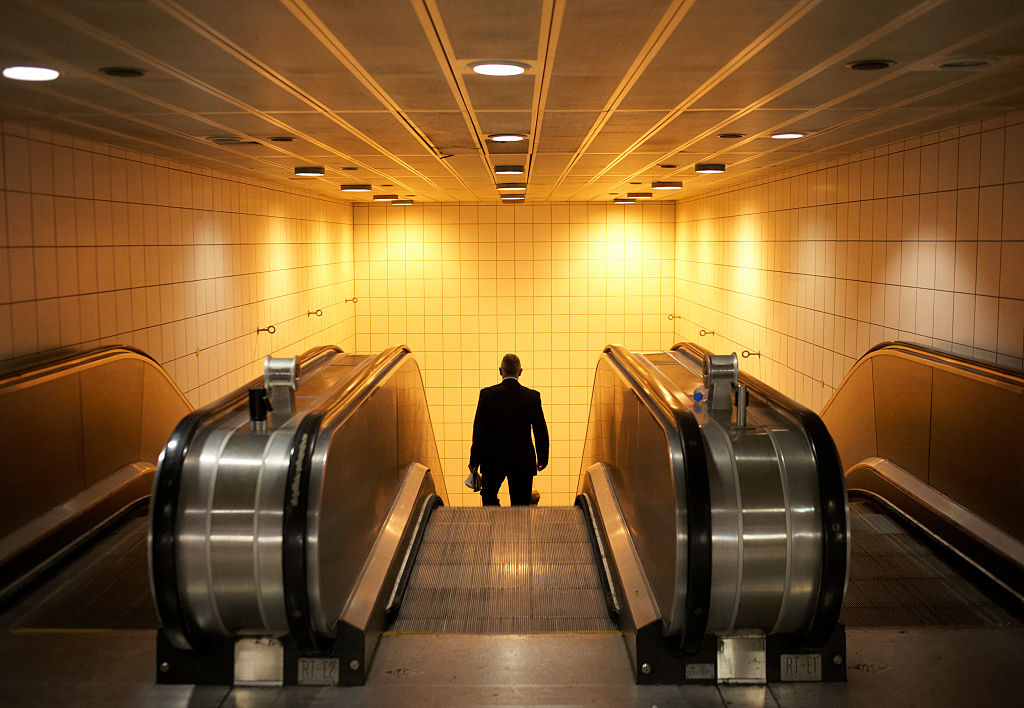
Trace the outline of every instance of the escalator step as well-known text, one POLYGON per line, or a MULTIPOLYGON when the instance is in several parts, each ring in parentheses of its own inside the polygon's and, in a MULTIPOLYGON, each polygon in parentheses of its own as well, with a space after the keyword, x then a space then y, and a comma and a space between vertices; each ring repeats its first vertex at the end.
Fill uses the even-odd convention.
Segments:
POLYGON ((440 508, 435 510, 427 527, 393 631, 404 632, 473 633, 496 634, 551 632, 614 631, 582 511, 576 507, 512 508, 440 508))

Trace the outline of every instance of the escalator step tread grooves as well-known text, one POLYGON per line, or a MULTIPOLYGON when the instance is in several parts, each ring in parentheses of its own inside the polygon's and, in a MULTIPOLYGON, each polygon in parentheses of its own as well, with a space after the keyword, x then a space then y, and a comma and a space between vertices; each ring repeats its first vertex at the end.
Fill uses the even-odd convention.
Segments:
POLYGON ((840 621, 851 627, 914 626, 998 626, 1019 624, 1015 618, 958 573, 941 558, 867 501, 850 501, 851 537, 850 577, 840 621))
POLYGON ((615 631, 616 626, 609 616, 583 513, 578 507, 458 508, 445 507, 434 510, 426 530, 393 631, 492 634, 559 632, 615 631))

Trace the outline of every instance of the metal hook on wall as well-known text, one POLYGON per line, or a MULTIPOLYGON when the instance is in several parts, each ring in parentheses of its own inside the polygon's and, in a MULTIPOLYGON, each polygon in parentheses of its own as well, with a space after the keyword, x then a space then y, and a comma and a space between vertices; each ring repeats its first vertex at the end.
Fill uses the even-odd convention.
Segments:
POLYGON ((313 315, 320 317, 324 314, 321 308, 317 308, 316 310, 312 311, 307 311, 307 317, 313 315))
POLYGON ((266 332, 271 335, 276 333, 276 328, 273 324, 269 326, 264 328, 257 328, 257 334, 261 332, 266 332))
POLYGON ((741 354, 742 358, 748 358, 752 356, 755 356, 760 358, 761 354, 760 352, 751 352, 748 350, 743 350, 741 354))
POLYGON ((680 319, 682 317, 681 316, 674 314, 669 314, 667 317, 668 320, 680 319))
POLYGON ((716 333, 713 331, 709 331, 703 328, 699 329, 699 334, 701 337, 709 335, 713 335, 716 333))
POLYGON ((358 302, 358 297, 352 297, 354 298, 349 298, 344 301, 347 303, 349 302, 356 303, 358 302))

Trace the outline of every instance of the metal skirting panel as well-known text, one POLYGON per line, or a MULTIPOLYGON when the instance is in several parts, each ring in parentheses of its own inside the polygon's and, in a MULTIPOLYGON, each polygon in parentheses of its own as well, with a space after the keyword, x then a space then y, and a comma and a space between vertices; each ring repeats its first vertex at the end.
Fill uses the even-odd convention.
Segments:
POLYGON ((907 532, 879 508, 867 501, 855 500, 850 502, 851 535, 851 563, 849 584, 840 620, 850 627, 941 626, 1006 626, 1019 624, 1015 618, 928 548, 907 532))
POLYGON ((399 632, 506 634, 553 632, 613 631, 617 629, 610 616, 584 517, 579 507, 524 507, 516 508, 437 508, 430 518, 393 630, 399 632))

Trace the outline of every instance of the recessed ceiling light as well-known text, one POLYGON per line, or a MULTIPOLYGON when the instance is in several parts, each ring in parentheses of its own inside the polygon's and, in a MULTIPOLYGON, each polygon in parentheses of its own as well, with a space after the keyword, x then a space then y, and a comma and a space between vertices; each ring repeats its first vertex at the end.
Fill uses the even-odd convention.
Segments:
POLYGON ((104 67, 99 69, 100 72, 112 77, 123 78, 136 78, 144 76, 146 72, 142 69, 131 67, 118 67, 104 67))
POLYGON ((475 73, 488 76, 513 76, 522 74, 529 68, 528 64, 518 62, 498 61, 480 61, 468 65, 475 73))
POLYGON ((271 136, 266 139, 271 142, 276 142, 287 143, 294 142, 295 138, 290 136, 279 135, 281 136, 271 136))
POLYGON ((632 185, 639 185, 643 183, 639 181, 632 181, 628 183, 632 185))
POLYGON ((508 175, 517 175, 524 174, 524 166, 520 165, 499 165, 494 167, 495 174, 508 175))
POLYGON ((525 196, 519 195, 502 195, 502 202, 517 202, 525 200, 525 196))
POLYGON ((876 71, 886 69, 896 64, 894 60, 876 59, 870 59, 866 60, 857 60, 844 64, 846 68, 857 71, 876 71))
POLYGON ((295 167, 294 172, 295 176, 309 177, 318 176, 324 176, 325 172, 325 168, 322 166, 304 166, 300 167, 295 167))
POLYGON ((678 181, 655 181, 651 183, 652 189, 659 190, 673 190, 682 188, 682 182, 678 181))
POLYGON ((212 136, 207 139, 211 142, 218 145, 231 145, 254 144, 256 141, 249 141, 243 138, 235 136, 212 136))
POLYGON ((502 133, 488 135, 488 139, 494 142, 514 142, 523 141, 526 136, 522 134, 502 133))
POLYGON ((388 188, 394 186, 391 184, 381 184, 380 187, 383 188, 388 188))
POLYGON ((663 169, 676 169, 678 165, 672 164, 662 164, 658 166, 663 169))
POLYGON ((510 183, 499 183, 496 187, 499 192, 521 192, 526 190, 526 183, 510 183))
POLYGON ((708 174, 725 173, 725 165, 722 163, 698 163, 695 167, 695 173, 708 174))
POLYGON ((371 191, 371 185, 367 184, 344 184, 340 186, 341 191, 348 192, 367 192, 371 191))
POLYGON ((627 192, 627 198, 636 199, 651 199, 653 195, 649 192, 627 192))
POLYGON ((990 66, 994 63, 993 59, 985 57, 946 57, 936 64, 937 68, 947 70, 965 70, 986 68, 990 66))
POLYGON ((783 140, 790 139, 796 139, 801 138, 805 136, 805 134, 800 132, 782 132, 778 133, 771 134, 771 139, 779 139, 783 140))
POLYGON ((619 197, 614 199, 613 198, 613 203, 618 204, 636 204, 635 199, 624 197, 619 197))
POLYGON ((53 69, 43 67, 21 66, 11 66, 3 69, 2 75, 6 78, 14 80, 39 82, 54 80, 60 76, 59 72, 53 69))
POLYGON ((396 199, 391 201, 391 205, 396 206, 407 206, 413 204, 413 200, 409 199, 396 199))
POLYGON ((340 169, 344 171, 354 171, 358 169, 357 167, 353 166, 344 166, 340 168, 340 169))
POLYGON ((374 201, 383 201, 390 202, 394 201, 398 199, 398 195, 374 195, 373 198, 374 201))
POLYGON ((742 138, 746 135, 742 133, 730 132, 718 134, 718 137, 724 139, 738 139, 742 138))

